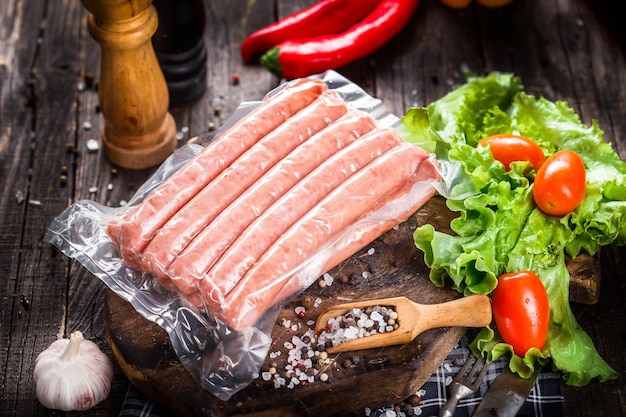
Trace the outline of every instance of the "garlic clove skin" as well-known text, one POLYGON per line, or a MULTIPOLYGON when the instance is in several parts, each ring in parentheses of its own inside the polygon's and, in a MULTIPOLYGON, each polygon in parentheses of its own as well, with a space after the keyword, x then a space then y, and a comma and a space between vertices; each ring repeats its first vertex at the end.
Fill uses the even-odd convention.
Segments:
POLYGON ((54 342, 45 350, 40 353, 35 361, 34 372, 34 378, 37 398, 46 408, 67 411, 83 411, 91 408, 102 401, 109 395, 111 383, 113 376, 113 366, 111 361, 99 348, 95 343, 84 339, 80 330, 72 333, 69 339, 61 339, 54 342))

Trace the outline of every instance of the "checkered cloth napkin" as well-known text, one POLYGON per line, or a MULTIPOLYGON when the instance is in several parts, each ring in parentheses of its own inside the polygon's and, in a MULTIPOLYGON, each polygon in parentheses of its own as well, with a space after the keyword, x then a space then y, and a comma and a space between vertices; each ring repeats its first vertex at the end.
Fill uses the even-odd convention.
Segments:
MULTIPOLYGON (((360 417, 384 417, 437 416, 439 409, 446 401, 448 397, 447 386, 451 381, 471 354, 468 345, 467 337, 463 337, 458 346, 454 348, 419 391, 421 399, 420 403, 409 410, 403 406, 401 411, 396 411, 394 405, 377 409, 363 409, 360 417)), ((544 370, 539 376, 528 398, 518 413, 517 417, 561 417, 563 413, 563 398, 560 394, 559 383, 559 375, 544 370)), ((132 384, 129 388, 119 417, 175 417, 169 412, 142 395, 132 384)), ((453 417, 470 417, 475 411, 482 398, 495 378, 499 375, 507 362, 504 357, 492 363, 480 388, 474 395, 460 401, 453 417)))

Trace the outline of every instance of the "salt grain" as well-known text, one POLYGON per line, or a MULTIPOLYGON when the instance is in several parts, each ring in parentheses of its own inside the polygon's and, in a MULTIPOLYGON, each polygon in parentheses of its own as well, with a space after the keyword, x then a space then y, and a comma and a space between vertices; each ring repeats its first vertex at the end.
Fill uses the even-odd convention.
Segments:
POLYGON ((388 325, 389 315, 393 314, 397 318, 397 313, 391 308, 383 306, 375 306, 372 308, 368 308, 364 310, 358 309, 352 309, 344 315, 335 317, 329 319, 325 331, 321 332, 318 338, 318 343, 323 344, 330 343, 333 347, 341 343, 363 337, 367 337, 376 334, 390 332, 396 329, 398 325, 388 325))
POLYGON ((88 140, 87 139, 86 146, 89 152, 95 152, 99 150, 100 148, 100 146, 99 141, 93 138, 92 138, 88 140))
POLYGON ((323 279, 325 283, 329 286, 331 286, 333 283, 334 279, 329 273, 325 273, 323 276, 323 279))

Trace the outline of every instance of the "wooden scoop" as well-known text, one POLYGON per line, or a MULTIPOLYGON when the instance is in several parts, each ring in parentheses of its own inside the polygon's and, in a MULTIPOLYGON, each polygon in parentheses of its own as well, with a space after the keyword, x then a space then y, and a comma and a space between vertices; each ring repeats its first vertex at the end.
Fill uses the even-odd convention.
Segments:
POLYGON ((333 353, 393 345, 409 343, 419 334, 432 328, 453 326, 466 327, 482 327, 488 325, 492 319, 492 315, 490 299, 486 295, 476 294, 440 304, 425 305, 416 303, 405 297, 397 297, 342 304, 330 307, 320 314, 316 323, 316 334, 320 333, 327 327, 329 319, 343 315, 355 308, 362 309, 375 306, 382 306, 393 307, 398 315, 397 323, 399 327, 395 330, 362 337, 344 342, 326 349, 327 353, 333 353))

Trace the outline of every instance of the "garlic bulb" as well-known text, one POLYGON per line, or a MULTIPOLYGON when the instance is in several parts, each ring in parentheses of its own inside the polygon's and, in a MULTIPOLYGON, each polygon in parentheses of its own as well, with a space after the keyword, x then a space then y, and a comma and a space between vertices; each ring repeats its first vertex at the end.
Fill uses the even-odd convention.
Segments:
POLYGON ((96 405, 108 396, 113 375, 113 367, 110 359, 99 348, 95 343, 85 339, 79 330, 71 334, 70 339, 61 339, 54 342, 45 350, 40 353, 35 361, 34 372, 37 399, 47 408, 68 411, 74 410, 79 411, 86 410, 96 405))

